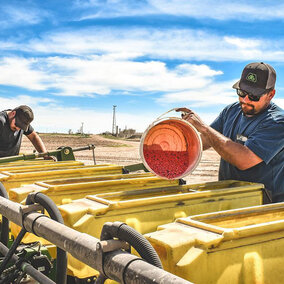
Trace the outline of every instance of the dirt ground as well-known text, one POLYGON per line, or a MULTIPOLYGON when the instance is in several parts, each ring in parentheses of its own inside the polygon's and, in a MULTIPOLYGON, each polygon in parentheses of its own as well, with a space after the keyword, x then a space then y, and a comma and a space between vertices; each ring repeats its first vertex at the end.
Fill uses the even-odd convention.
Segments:
MULTIPOLYGON (((58 147, 65 146, 73 147, 73 149, 93 144, 95 145, 95 158, 96 164, 102 164, 107 163, 121 165, 129 165, 139 163, 141 163, 141 159, 139 153, 139 148, 140 142, 137 140, 123 140, 107 139, 98 135, 90 135, 90 137, 82 137, 74 135, 46 134, 40 134, 41 137, 46 146, 48 151, 56 150, 58 147)), ((187 182, 187 184, 194 183, 202 183, 212 181, 217 181, 218 177, 219 155, 213 150, 207 150, 202 153, 202 157, 200 162, 196 169, 190 174, 184 178, 187 182)), ((94 164, 93 155, 91 149, 78 152, 74 152, 76 160, 81 160, 85 162, 85 164, 94 164)), ((33 146, 25 136, 23 139, 21 150, 22 153, 30 153, 34 150, 33 146)))

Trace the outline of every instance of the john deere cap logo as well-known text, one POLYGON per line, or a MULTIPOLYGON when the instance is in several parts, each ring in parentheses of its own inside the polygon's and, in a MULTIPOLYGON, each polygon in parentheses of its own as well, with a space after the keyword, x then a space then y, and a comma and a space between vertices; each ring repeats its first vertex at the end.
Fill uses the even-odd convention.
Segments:
POLYGON ((247 80, 252 82, 255 83, 257 82, 257 75, 253 73, 249 73, 246 78, 247 80))

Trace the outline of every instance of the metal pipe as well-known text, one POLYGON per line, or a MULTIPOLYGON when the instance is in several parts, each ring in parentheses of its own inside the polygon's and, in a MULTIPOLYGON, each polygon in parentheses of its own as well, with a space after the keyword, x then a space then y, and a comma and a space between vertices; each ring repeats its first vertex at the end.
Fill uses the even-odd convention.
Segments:
MULTIPOLYGON (((59 149, 57 150, 44 152, 42 153, 35 153, 18 155, 6 157, 1 157, 0 159, 0 163, 10 162, 22 160, 29 160, 39 158, 46 156, 55 156, 62 151, 59 149)), ((73 152, 87 150, 91 150, 95 148, 96 147, 92 144, 86 146, 72 149, 73 152)))
MULTIPOLYGON (((101 266, 102 262, 101 256, 97 248, 99 240, 87 234, 78 232, 39 213, 29 213, 24 219, 23 223, 27 231, 36 233, 39 236, 44 238, 55 245, 65 250, 79 260, 96 269, 101 266)), ((103 266, 103 270, 108 277, 122 283, 133 283, 134 278, 136 284, 155 283, 164 283, 189 284, 190 282, 154 266, 149 264, 137 257, 128 253, 120 251, 115 251, 107 254, 106 255, 103 266), (152 279, 156 279, 154 283, 152 279)), ((0 198, 0 213, 14 223, 21 226, 22 224, 22 217, 20 211, 21 205, 1 197, 0 198)))
POLYGON ((109 278, 122 283, 140 283, 147 284, 145 283, 158 284, 164 283, 171 284, 190 284, 191 282, 181 278, 166 271, 156 267, 148 263, 144 260, 126 252, 111 252, 106 255, 104 259, 104 270, 109 278))
POLYGON ((82 147, 80 147, 72 149, 73 152, 85 150, 90 150, 95 149, 95 145, 93 144, 89 144, 89 145, 82 147))
MULTIPOLYGON (((58 149, 58 150, 43 152, 45 153, 39 153, 33 154, 37 157, 51 156, 55 156, 56 154, 61 152, 61 149, 58 149)), ((86 150, 91 150, 95 148, 95 145, 93 144, 91 144, 89 145, 72 149, 73 152, 81 151, 86 150)))
POLYGON ((5 157, 1 157, 0 159, 0 163, 11 162, 21 160, 25 160, 36 159, 37 157, 37 155, 35 154, 25 154, 27 155, 22 154, 24 155, 20 155, 5 157))

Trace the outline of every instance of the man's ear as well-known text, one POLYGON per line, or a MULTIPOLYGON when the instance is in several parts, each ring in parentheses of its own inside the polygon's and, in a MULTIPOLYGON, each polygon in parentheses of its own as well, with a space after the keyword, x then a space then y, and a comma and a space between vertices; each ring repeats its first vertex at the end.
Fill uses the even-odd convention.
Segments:
POLYGON ((271 100, 274 96, 275 94, 275 89, 274 88, 271 92, 270 91, 268 95, 271 100))
POLYGON ((16 111, 12 111, 8 113, 8 115, 10 119, 15 117, 16 113, 16 111))

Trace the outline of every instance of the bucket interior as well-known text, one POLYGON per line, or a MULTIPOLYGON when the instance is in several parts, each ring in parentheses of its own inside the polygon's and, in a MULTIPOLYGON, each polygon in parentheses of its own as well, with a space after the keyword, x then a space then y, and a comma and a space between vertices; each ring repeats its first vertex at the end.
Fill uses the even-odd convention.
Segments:
POLYGON ((201 140, 195 128, 185 121, 178 118, 170 118, 162 121, 147 129, 141 142, 140 149, 141 157, 145 166, 148 170, 161 177, 169 179, 176 179, 184 177, 195 169, 200 160, 202 149, 201 140))

